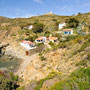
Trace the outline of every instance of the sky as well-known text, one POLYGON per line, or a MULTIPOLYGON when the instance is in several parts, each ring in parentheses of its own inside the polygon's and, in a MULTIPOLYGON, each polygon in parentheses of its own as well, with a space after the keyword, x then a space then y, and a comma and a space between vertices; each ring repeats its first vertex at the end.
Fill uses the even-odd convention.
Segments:
POLYGON ((0 16, 2 16, 12 18, 20 17, 24 17, 28 18, 26 17, 36 16, 37 14, 41 15, 47 13, 51 11, 55 14, 60 15, 70 15, 77 14, 79 12, 83 13, 90 12, 90 0, 0 0, 0 16))

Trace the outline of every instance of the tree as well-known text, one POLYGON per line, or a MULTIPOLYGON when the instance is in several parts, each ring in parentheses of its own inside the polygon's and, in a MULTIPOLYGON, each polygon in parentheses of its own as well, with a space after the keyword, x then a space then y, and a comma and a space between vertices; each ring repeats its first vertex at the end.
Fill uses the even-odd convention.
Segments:
POLYGON ((70 19, 66 19, 66 27, 71 28, 75 28, 79 25, 79 21, 75 18, 68 18, 70 19))
POLYGON ((15 89, 19 87, 14 81, 9 79, 10 78, 6 78, 5 76, 0 75, 0 90, 17 90, 15 89))
POLYGON ((33 27, 34 25, 33 29, 34 34, 35 33, 39 33, 43 32, 44 25, 42 23, 37 22, 35 23, 34 23, 33 27))

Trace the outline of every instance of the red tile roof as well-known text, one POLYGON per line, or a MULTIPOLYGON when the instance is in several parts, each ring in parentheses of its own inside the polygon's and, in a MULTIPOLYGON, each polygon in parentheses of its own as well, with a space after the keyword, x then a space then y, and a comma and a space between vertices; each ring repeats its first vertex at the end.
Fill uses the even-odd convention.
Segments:
POLYGON ((73 29, 63 29, 63 31, 71 31, 73 29))
POLYGON ((34 42, 28 41, 24 41, 26 40, 22 41, 22 43, 32 44, 34 42))
POLYGON ((50 40, 55 40, 59 38, 56 37, 50 37, 46 39, 50 40))
POLYGON ((41 36, 35 39, 36 40, 41 40, 45 37, 43 36, 41 36))

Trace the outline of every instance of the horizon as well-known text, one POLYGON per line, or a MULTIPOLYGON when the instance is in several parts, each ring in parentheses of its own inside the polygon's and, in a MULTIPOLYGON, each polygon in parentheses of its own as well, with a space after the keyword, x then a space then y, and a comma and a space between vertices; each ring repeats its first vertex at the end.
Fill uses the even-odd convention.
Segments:
POLYGON ((90 1, 88 0, 82 0, 84 1, 80 0, 73 1, 75 0, 68 0, 70 1, 66 0, 60 0, 62 1, 58 0, 53 0, 55 1, 49 0, 48 1, 42 0, 26 0, 28 1, 22 0, 12 0, 14 1, 10 0, 0 0, 0 16, 2 16, 10 18, 26 18, 39 15, 44 15, 42 14, 49 13, 51 10, 54 14, 64 16, 69 16, 74 15, 80 12, 81 13, 86 13, 90 12, 90 1))

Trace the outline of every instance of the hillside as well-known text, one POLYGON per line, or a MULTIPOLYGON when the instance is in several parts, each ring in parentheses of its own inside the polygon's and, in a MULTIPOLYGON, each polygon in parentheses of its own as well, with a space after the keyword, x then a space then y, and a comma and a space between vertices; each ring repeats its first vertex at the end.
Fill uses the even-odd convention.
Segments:
MULTIPOLYGON (((71 17, 74 17, 80 21, 80 23, 83 22, 85 23, 85 25, 84 29, 88 29, 86 28, 90 27, 90 13, 88 12, 89 13, 75 15, 73 16, 61 16, 53 14, 37 16, 34 16, 30 18, 18 18, 12 19, 4 17, 0 17, 0 33, 1 31, 0 36, 1 39, 0 40, 5 39, 5 36, 7 39, 9 33, 9 37, 13 37, 13 36, 17 39, 19 39, 18 35, 18 31, 19 33, 21 29, 22 30, 23 27, 28 27, 26 26, 32 25, 37 22, 42 23, 44 26, 43 31, 44 29, 44 32, 48 31, 52 33, 53 30, 53 32, 58 30, 58 24, 61 23, 65 22, 65 20, 71 17), (4 34, 1 34, 2 33, 4 34)), ((33 35, 33 32, 29 32, 32 33, 33 35)))
MULTIPOLYGON (((30 18, 16 18, 12 19, 4 17, 0 17, 0 46, 1 44, 0 51, 0 61, 1 65, 0 69, 3 70, 10 72, 12 71, 17 77, 18 74, 19 78, 18 81, 17 79, 13 74, 12 76, 12 80, 14 79, 17 81, 13 81, 16 83, 21 86, 16 90, 19 90, 46 90, 57 90, 61 89, 66 90, 70 89, 75 90, 80 90, 78 89, 85 90, 90 89, 90 62, 90 17, 90 13, 80 14, 75 15, 71 16, 61 16, 57 15, 50 13, 52 14, 46 14, 39 16, 34 16, 30 18), (58 24, 60 23, 64 23, 67 19, 71 18, 73 17, 79 21, 80 26, 73 28, 74 32, 74 34, 65 36, 64 34, 60 33, 57 32, 62 31, 58 29, 58 24), (26 53, 27 50, 20 45, 21 40, 28 40, 34 42, 38 47, 39 48, 34 51, 35 50, 30 50, 30 55, 27 56, 26 53), (39 44, 37 44, 33 41, 39 36, 43 36, 42 35, 46 36, 47 38, 51 35, 53 37, 58 37, 58 41, 53 43, 54 42, 47 42, 39 44), (30 31, 27 27, 31 25, 36 25, 38 24, 44 27, 42 32, 37 32, 39 33, 34 32, 34 29, 38 29, 37 27, 31 30, 30 31), (4 62, 5 60, 5 63, 8 67, 2 67, 2 62, 4 62), (79 29, 77 28, 81 28, 84 30, 79 31, 79 29), (5 43, 7 46, 2 45, 2 43, 5 43), (77 33, 76 29, 77 31, 82 32, 83 33, 77 33), (88 31, 88 33, 85 32, 88 31), (6 64, 6 63, 10 63, 8 64, 6 64)), ((41 30, 42 29, 40 26, 39 30, 41 30)))
MULTIPOLYGON (((47 51, 47 50, 35 55, 33 59, 33 55, 32 55, 30 60, 32 60, 27 66, 27 67, 24 72, 22 72, 23 83, 21 85, 23 86, 28 90, 28 88, 36 88, 34 89, 36 90, 48 90, 48 89, 52 90, 56 90, 56 88, 69 88, 70 89, 75 87, 68 87, 75 84, 75 86, 77 89, 81 88, 85 89, 86 88, 90 88, 89 85, 89 79, 90 69, 89 71, 90 65, 90 39, 90 35, 86 35, 88 36, 81 36, 69 41, 63 43, 67 43, 67 46, 65 48, 61 48, 61 46, 58 47, 60 48, 54 48, 51 50, 47 51), (84 81, 85 75, 84 74, 84 69, 87 75, 87 79, 85 79, 85 83, 84 81), (82 77, 83 79, 82 82, 78 83, 78 78, 80 78, 80 81, 82 77), (42 59, 39 57, 43 56, 47 59, 42 59), (76 78, 74 81, 74 73, 76 78), (87 85, 83 87, 84 83, 87 85), (83 75, 84 75, 83 77, 80 76, 83 75), (58 85, 62 85, 61 87, 58 85), (81 86, 77 85, 80 84, 81 86), (80 73, 80 74, 78 73, 79 71, 80 73), (65 85, 63 84, 64 82, 65 84, 65 85), (70 79, 70 84, 69 82, 70 79), (30 84, 28 83, 31 82, 30 84), (79 77, 77 77, 78 75, 79 77), (24 86, 23 84, 24 82, 24 86)), ((35 90, 33 89, 31 89, 31 90, 35 90)), ((67 90, 69 89, 65 89, 67 90)))

